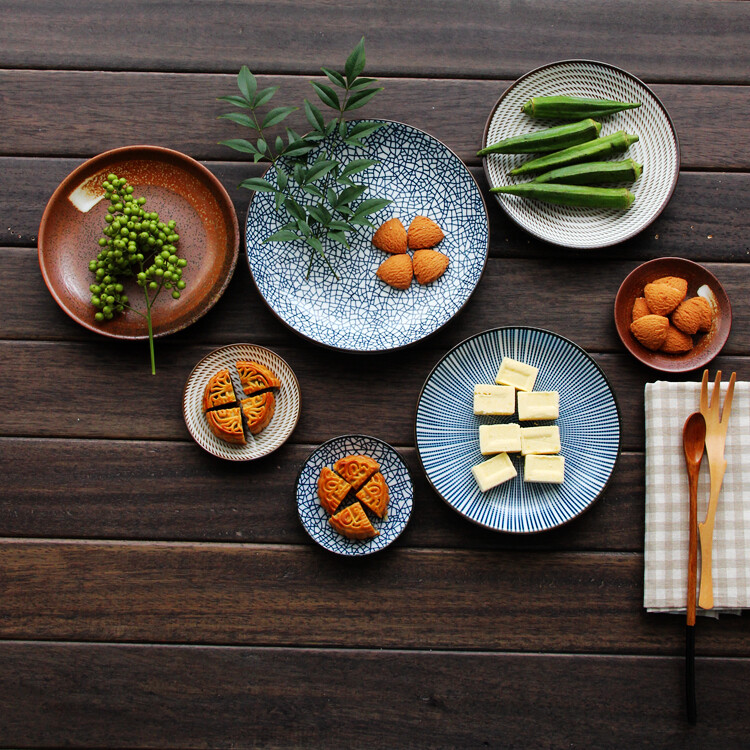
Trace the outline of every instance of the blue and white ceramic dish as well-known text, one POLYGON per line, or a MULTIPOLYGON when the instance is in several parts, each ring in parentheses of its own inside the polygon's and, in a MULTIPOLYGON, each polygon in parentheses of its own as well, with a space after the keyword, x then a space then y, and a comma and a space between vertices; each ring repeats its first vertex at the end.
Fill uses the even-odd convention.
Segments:
POLYGON ((411 514, 413 503, 413 486, 409 470, 400 454, 388 444, 376 438, 363 435, 345 435, 331 439, 320 446, 309 456, 298 477, 296 492, 299 517, 305 529, 313 540, 329 551, 346 556, 363 556, 383 549, 393 542, 405 528, 411 514), (376 529, 380 532, 379 536, 366 540, 350 540, 336 532, 328 522, 328 513, 321 507, 317 494, 317 483, 322 467, 331 467, 341 458, 351 454, 363 454, 374 458, 380 465, 380 470, 388 485, 390 498, 386 518, 378 519, 368 511, 368 516, 376 529))
MULTIPOLYGON (((488 250, 489 231, 486 207, 476 181, 455 153, 427 133, 399 122, 389 122, 365 140, 365 149, 340 144, 335 155, 343 161, 366 158, 380 161, 356 177, 370 186, 362 198, 377 197, 390 199, 392 204, 369 218, 376 227, 392 217, 399 217, 406 227, 416 215, 425 215, 436 221, 447 235, 437 248, 448 256, 451 263, 441 279, 423 287, 414 281, 407 291, 394 290, 376 277, 376 270, 389 255, 371 246, 372 228, 363 228, 349 235, 351 249, 330 242, 325 251, 340 279, 336 279, 319 256, 314 259, 307 279, 310 251, 303 242, 263 242, 289 219, 275 210, 273 193, 255 193, 249 208, 246 225, 247 255, 251 273, 262 298, 283 322, 306 338, 328 347, 357 352, 377 352, 406 346, 424 338, 448 322, 466 303, 483 274, 488 250)), ((312 151, 308 160, 313 161, 317 152, 312 151)), ((265 178, 275 179, 269 171, 265 178)))
MULTIPOLYGON (((427 478, 441 497, 458 512, 470 520, 493 530, 523 533, 536 532, 556 527, 579 515, 595 501, 604 489, 612 473, 618 456, 621 432, 618 407, 605 375, 591 357, 577 345, 554 333, 540 329, 507 327, 488 331, 471 337, 450 350, 428 376, 419 398, 416 419, 416 443, 427 478), (558 424, 561 436, 561 453, 565 459, 565 482, 560 485, 523 482, 523 460, 520 454, 509 454, 519 475, 483 494, 479 489, 470 469, 490 457, 479 453, 478 425, 518 421, 517 416, 499 417, 473 415, 473 388, 475 384, 493 383, 504 355, 539 368, 534 391, 559 391, 560 403, 558 424)), ((525 427, 551 422, 527 422, 525 427)))

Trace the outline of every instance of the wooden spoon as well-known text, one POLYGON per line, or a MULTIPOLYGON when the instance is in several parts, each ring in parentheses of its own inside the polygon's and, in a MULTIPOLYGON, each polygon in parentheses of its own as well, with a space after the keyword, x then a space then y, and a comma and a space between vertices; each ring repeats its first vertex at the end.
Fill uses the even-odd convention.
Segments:
POLYGON ((691 724, 696 722, 695 674, 694 670, 697 572, 697 542, 698 532, 697 509, 697 488, 700 466, 704 452, 706 432, 706 423, 702 414, 697 412, 688 416, 683 429, 683 443, 689 483, 689 545, 687 591, 686 658, 686 698, 688 719, 691 724))

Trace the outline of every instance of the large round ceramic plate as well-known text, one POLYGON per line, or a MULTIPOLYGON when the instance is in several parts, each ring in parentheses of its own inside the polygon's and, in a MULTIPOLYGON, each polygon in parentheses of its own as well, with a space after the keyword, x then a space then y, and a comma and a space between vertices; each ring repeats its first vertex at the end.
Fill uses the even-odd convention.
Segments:
MULTIPOLYGON (((587 249, 603 247, 619 243, 641 231, 656 218, 667 204, 674 190, 678 176, 680 159, 677 135, 667 111, 650 89, 638 79, 625 71, 605 63, 581 60, 568 60, 547 65, 526 74, 509 87, 500 98, 488 119, 482 146, 497 142, 505 138, 550 127, 563 121, 534 119, 521 112, 521 106, 533 96, 564 95, 642 102, 640 107, 601 118, 601 137, 622 130, 639 136, 639 141, 630 146, 624 155, 616 155, 616 159, 630 157, 643 166, 643 173, 633 185, 622 185, 630 188, 636 198, 628 210, 585 208, 558 206, 509 195, 494 194, 499 203, 511 219, 536 237, 565 247, 587 249)), ((528 175, 510 176, 509 171, 537 155, 505 155, 485 156, 484 169, 491 187, 527 182, 528 175)))
POLYGON ((196 365, 188 378, 183 395, 183 414, 187 428, 194 440, 206 451, 220 458, 235 461, 244 461, 257 459, 267 455, 281 446, 290 436, 298 423, 301 405, 300 387, 293 370, 281 357, 271 350, 261 346, 243 343, 225 346, 211 352, 196 365), (248 434, 246 445, 233 444, 220 439, 210 429, 202 408, 204 390, 210 378, 220 370, 226 368, 232 379, 235 393, 244 398, 236 366, 238 360, 254 361, 270 369, 279 378, 280 386, 275 392, 275 409, 273 417, 267 427, 255 436, 248 434))
MULTIPOLYGON (((177 301, 163 290, 152 307, 154 336, 162 336, 183 329, 204 315, 220 298, 232 275, 239 249, 239 228, 233 204, 219 180, 200 163, 178 151, 154 146, 127 146, 102 153, 79 166, 60 184, 48 202, 40 225, 38 247, 42 275, 54 299, 71 318, 92 331, 112 338, 133 339, 148 338, 147 322, 141 314, 128 309, 110 321, 95 322, 89 287, 95 280, 87 265, 97 256, 107 206, 102 185, 110 171, 127 179, 137 195, 146 197, 146 209, 158 212, 162 220, 175 219, 179 235, 178 252, 188 262, 183 275, 187 285, 177 301)), ((146 311, 142 291, 131 280, 124 282, 133 306, 146 311)))
POLYGON ((329 551, 346 556, 363 556, 383 549, 392 543, 403 531, 410 517, 413 503, 413 485, 409 471, 403 458, 392 446, 376 438, 363 435, 344 435, 332 439, 319 446, 309 457, 302 468, 297 483, 296 493, 299 516, 303 526, 312 539, 329 551), (381 520, 367 510, 368 516, 380 535, 366 540, 351 540, 337 533, 328 522, 328 515, 321 505, 317 495, 317 483, 322 467, 331 467, 342 457, 354 454, 368 455, 377 461, 389 489, 390 500, 385 518, 381 520))
MULTIPOLYGON (((378 164, 357 176, 370 187, 363 197, 390 198, 392 204, 370 218, 376 227, 389 218, 399 217, 406 227, 416 215, 425 215, 436 221, 447 235, 437 248, 450 257, 450 266, 438 281, 424 287, 414 282, 406 292, 390 288, 376 277, 376 269, 389 256, 371 245, 373 230, 367 227, 349 235, 351 250, 333 243, 325 250, 340 279, 336 280, 322 260, 315 259, 308 279, 309 248, 301 242, 263 242, 289 219, 275 210, 273 193, 256 193, 249 207, 246 228, 247 253, 251 272, 261 296, 284 323, 306 338, 332 348, 361 352, 375 352, 407 346, 429 335, 448 322, 465 304, 481 278, 487 256, 489 232, 485 203, 474 178, 455 153, 425 132, 401 123, 389 122, 366 139, 364 149, 340 145, 336 154, 342 161, 365 158, 378 160, 378 164)), ((312 161, 318 153, 314 150, 308 158, 312 161)))
MULTIPOLYGON (((607 484, 619 453, 620 421, 615 398, 603 372, 588 354, 574 343, 554 333, 540 329, 508 327, 487 331, 466 340, 447 353, 428 376, 419 398, 416 419, 416 443, 427 478, 441 497, 458 512, 470 520, 491 529, 508 532, 536 532, 559 526, 580 514, 596 500, 607 484), (478 425, 518 421, 517 416, 501 417, 474 416, 473 411, 473 388, 475 384, 494 383, 501 360, 506 356, 539 368, 534 391, 558 390, 560 401, 558 423, 561 437, 561 453, 565 459, 565 482, 560 485, 524 482, 521 454, 509 454, 518 473, 515 478, 484 493, 479 489, 470 469, 488 458, 479 452, 478 425)), ((552 423, 523 422, 523 426, 552 423)))

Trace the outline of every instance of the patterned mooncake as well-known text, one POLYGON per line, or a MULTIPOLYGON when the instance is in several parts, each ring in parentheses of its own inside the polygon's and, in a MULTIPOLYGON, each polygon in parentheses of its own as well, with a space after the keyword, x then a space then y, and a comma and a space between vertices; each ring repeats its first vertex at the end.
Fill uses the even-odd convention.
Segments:
POLYGON ((252 435, 256 435, 262 431, 270 422, 275 412, 275 398, 273 392, 267 391, 241 400, 242 411, 245 417, 248 429, 252 435))
POLYGON ((236 403, 236 398, 232 384, 231 378, 228 370, 223 369, 213 375, 209 380, 205 388, 202 403, 203 412, 205 412, 212 408, 236 403))
POLYGON ((241 410, 237 407, 221 409, 206 412, 206 418, 210 429, 217 437, 227 442, 244 445, 246 442, 241 420, 241 410))
POLYGON ((389 493, 388 486, 382 473, 378 471, 370 478, 356 494, 356 497, 368 508, 380 518, 384 518, 389 500, 389 493))
POLYGON ((344 478, 355 489, 359 489, 369 477, 379 470, 380 466, 373 458, 363 455, 348 455, 338 460, 334 465, 334 470, 344 478))
POLYGON ((341 503, 352 488, 351 485, 326 466, 322 468, 318 481, 317 490, 321 505, 329 514, 334 514, 341 503))
POLYGON ((353 504, 348 506, 329 518, 329 522, 334 529, 348 538, 353 539, 366 539, 378 536, 380 532, 373 527, 366 514, 359 502, 353 504))
POLYGON ((251 395, 263 390, 274 388, 279 388, 281 384, 276 375, 267 367, 257 362, 251 361, 237 361, 236 366, 245 395, 251 395))

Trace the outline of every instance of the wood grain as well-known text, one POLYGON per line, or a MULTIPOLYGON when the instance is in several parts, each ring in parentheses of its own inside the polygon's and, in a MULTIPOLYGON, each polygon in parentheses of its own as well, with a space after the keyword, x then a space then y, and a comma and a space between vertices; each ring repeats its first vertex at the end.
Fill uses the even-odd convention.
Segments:
MULTIPOLYGON (((348 647, 542 651, 546 652, 679 654, 683 646, 684 618, 646 614, 642 608, 643 557, 635 554, 390 549, 387 553, 356 560, 339 558, 312 544, 290 547, 220 544, 22 540, 5 539, 0 547, 0 591, 6 615, 0 621, 0 639, 20 639, 348 647)), ((750 619, 734 618, 702 624, 697 650, 704 655, 746 655, 750 634, 750 619)))
MULTIPOLYGON (((25 537, 216 541, 286 544, 310 544, 299 520, 294 499, 296 475, 315 446, 309 445, 286 445, 273 455, 249 465, 237 465, 214 458, 192 443, 125 441, 25 439, 0 439, 6 473, 0 500, 0 528, 6 536, 25 537), (74 481, 66 481, 64 493, 60 491, 61 477, 65 477, 71 465, 75 465, 74 481)), ((425 479, 415 448, 402 449, 415 484, 415 506, 410 523, 395 544, 406 547, 642 551, 644 527, 643 505, 644 475, 642 454, 624 453, 604 495, 585 514, 557 530, 531 535, 497 534, 464 520, 436 495, 425 479)))
POLYGON ((303 2, 266 2, 194 5, 187 14, 181 2, 130 2, 125 8, 111 7, 105 15, 93 0, 77 3, 75 16, 51 0, 29 4, 17 0, 6 3, 0 49, 0 66, 61 67, 149 70, 235 70, 246 63, 254 70, 316 73, 320 65, 339 66, 363 34, 367 40, 368 72, 384 75, 515 77, 542 64, 571 57, 609 61, 650 80, 699 80, 717 82, 748 82, 749 59, 743 33, 748 17, 742 3, 721 3, 709 10, 701 2, 687 2, 664 6, 643 0, 616 7, 607 2, 574 0, 562 4, 549 0, 531 3, 483 0, 457 5, 431 0, 416 5, 400 0, 383 1, 358 8, 356 13, 335 3, 303 2))
MULTIPOLYGON (((217 117, 233 108, 216 97, 236 93, 236 77, 227 75, 165 74, 120 72, 0 70, 0 89, 3 93, 1 156, 88 156, 129 143, 149 143, 174 148, 201 160, 230 160, 243 158, 218 141, 247 136, 247 129, 217 117), (34 115, 34 128, 29 128, 29 111, 34 115)), ((424 130, 449 146, 467 163, 480 164, 475 152, 480 148, 485 123, 496 102, 511 80, 383 79, 384 91, 359 115, 402 121, 424 130)), ((718 171, 750 169, 750 142, 735 136, 750 118, 750 100, 741 86, 655 84, 652 88, 671 116, 679 138, 682 168, 718 171)), ((278 104, 295 104, 313 95, 308 78, 297 76, 259 76, 259 86, 281 85, 278 104)), ((303 113, 297 111, 285 123, 303 132, 308 129, 303 113)))
POLYGON ((750 675, 749 659, 698 658, 697 679, 701 688, 698 725, 691 728, 683 718, 680 658, 596 657, 472 653, 264 648, 233 648, 27 643, 0 643, 0 734, 9 746, 195 747, 329 748, 334 747, 406 748, 561 747, 661 747, 738 749, 746 747, 746 685, 750 675), (353 699, 370 720, 353 722, 353 699))

